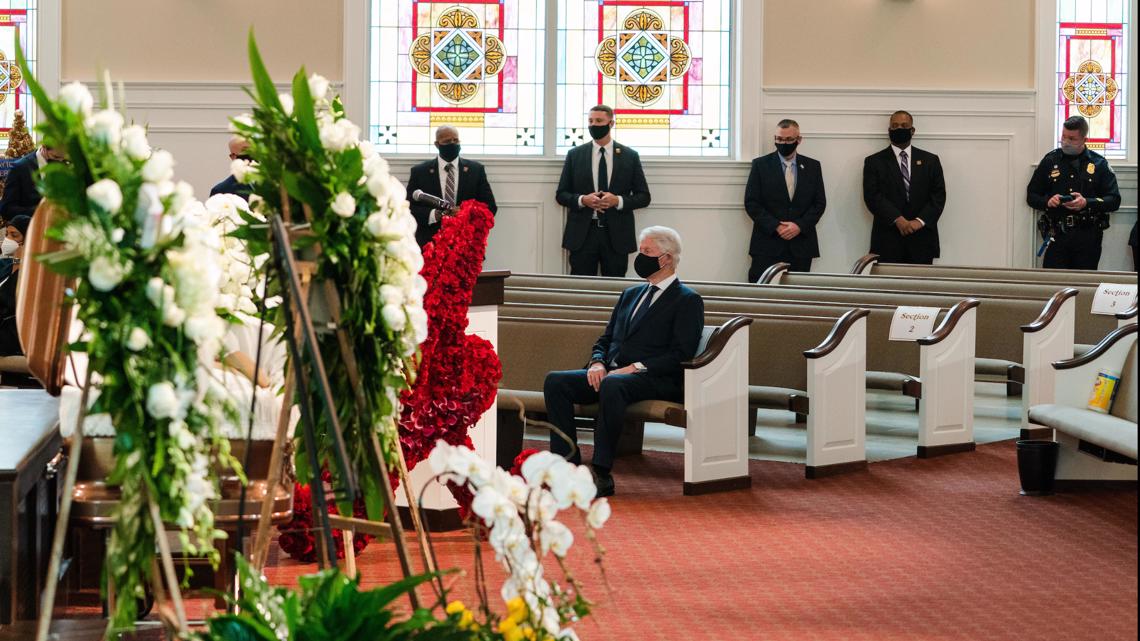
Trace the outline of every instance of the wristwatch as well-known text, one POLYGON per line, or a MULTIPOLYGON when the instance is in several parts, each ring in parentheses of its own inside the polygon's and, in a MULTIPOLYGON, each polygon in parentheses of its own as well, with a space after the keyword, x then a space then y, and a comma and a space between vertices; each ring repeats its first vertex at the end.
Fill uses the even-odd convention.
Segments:
POLYGON ((632 365, 638 373, 643 373, 647 371, 647 367, 640 362, 636 362, 632 365))

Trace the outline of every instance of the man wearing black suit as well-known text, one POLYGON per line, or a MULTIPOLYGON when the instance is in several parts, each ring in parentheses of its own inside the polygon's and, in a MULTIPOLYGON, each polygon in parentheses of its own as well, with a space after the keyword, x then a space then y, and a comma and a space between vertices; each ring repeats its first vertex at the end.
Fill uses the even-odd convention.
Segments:
POLYGON ((941 254, 937 226, 945 204, 946 194, 943 172, 938 156, 913 147, 910 143, 915 130, 911 113, 897 110, 890 118, 889 133, 891 146, 866 158, 864 163, 863 184, 864 200, 873 217, 870 252, 880 255, 880 262, 930 264, 941 254))
POLYGON ((6 177, 3 196, 0 200, 0 221, 9 221, 18 216, 33 216, 36 208, 40 202, 41 196, 35 184, 35 173, 49 162, 59 162, 64 159, 63 155, 48 147, 42 146, 34 152, 25 155, 12 164, 6 177))
MULTIPOLYGON (((210 196, 221 194, 234 194, 248 201, 252 190, 250 185, 239 182, 235 176, 232 174, 212 187, 210 196)), ((247 154, 249 142, 243 138, 235 136, 228 141, 229 158, 231 162, 239 160, 244 161, 252 160, 247 154)))
MULTIPOLYGON (((641 232, 634 270, 648 283, 630 287, 622 293, 604 332, 595 344, 586 369, 550 372, 545 380, 544 395, 549 421, 577 444, 573 405, 598 403, 600 407, 595 426, 593 464, 599 496, 610 496, 615 491, 611 473, 616 448, 623 426, 625 410, 630 404, 649 399, 673 401, 683 401, 683 373, 681 363, 695 357, 704 324, 704 308, 701 296, 680 282, 675 273, 681 254, 680 237, 674 229, 654 226, 641 232)), ((551 432, 551 452, 569 457, 572 447, 559 434, 551 432)), ((580 463, 580 456, 575 449, 571 462, 580 463)))
POLYGON ((798 123, 786 118, 778 123, 775 138, 777 151, 753 160, 745 195, 745 210, 754 223, 749 252, 752 260, 748 275, 749 282, 756 282, 767 268, 778 262, 789 262, 791 271, 810 271, 812 259, 820 255, 815 228, 827 206, 820 162, 797 153, 797 148, 802 141, 798 123))
MULTIPOLYGON (((414 166, 411 171, 407 189, 409 196, 417 189, 450 202, 456 206, 467 200, 474 199, 486 205, 494 215, 497 211, 497 206, 483 165, 475 161, 459 158, 460 142, 458 129, 451 126, 442 126, 437 129, 435 145, 438 151, 437 157, 414 166)), ((417 221, 416 239, 421 247, 430 242, 440 227, 442 217, 452 214, 457 210, 445 211, 412 201, 410 205, 411 212, 417 221)))
POLYGON ((557 203, 567 208, 567 219, 561 247, 568 250, 571 274, 593 276, 600 275, 621 277, 626 274, 629 254, 637 249, 633 211, 649 206, 651 197, 639 156, 633 149, 614 142, 612 136, 613 110, 604 104, 590 109, 588 123, 593 141, 573 148, 566 157, 556 194, 557 203))

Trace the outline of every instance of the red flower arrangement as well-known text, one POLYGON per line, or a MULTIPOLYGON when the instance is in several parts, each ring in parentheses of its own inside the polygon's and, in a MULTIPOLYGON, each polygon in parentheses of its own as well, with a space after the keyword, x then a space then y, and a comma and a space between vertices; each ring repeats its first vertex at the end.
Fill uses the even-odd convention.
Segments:
MULTIPOLYGON (((455 445, 473 446, 467 432, 491 406, 502 374, 501 362, 489 341, 466 333, 473 290, 482 268, 489 233, 494 224, 493 215, 484 204, 470 199, 462 205, 457 215, 445 218, 432 243, 425 247, 422 274, 428 285, 423 306, 428 317, 428 337, 421 346, 421 360, 413 386, 401 395, 403 408, 399 426, 400 440, 409 471, 426 458, 439 440, 455 445)), ((452 486, 452 492, 460 506, 461 516, 465 517, 472 498, 469 492, 452 486)))
MULTIPOLYGON (((408 470, 426 458, 439 440, 455 445, 473 446, 467 432, 492 405, 502 373, 501 364, 491 344, 483 338, 466 334, 468 312, 474 287, 482 268, 489 233, 494 224, 493 215, 484 204, 471 200, 462 205, 458 214, 445 218, 433 241, 424 248, 424 265, 420 275, 429 283, 423 304, 428 317, 428 337, 421 346, 421 359, 413 386, 400 395, 403 407, 399 425, 399 435, 408 470)), ((295 484, 294 514, 291 522, 278 527, 280 548, 295 559, 312 563, 316 558, 311 492, 307 485, 295 484)), ((467 488, 449 485, 464 520, 468 517, 473 496, 467 488)), ((354 539, 354 550, 358 555, 372 538, 358 533, 354 539)), ((344 557, 343 538, 334 530, 338 559, 344 557)), ((354 516, 364 517, 364 505, 359 500, 354 506, 354 516)), ((392 473, 392 487, 397 488, 399 481, 397 474, 392 473)), ((336 503, 329 501, 329 512, 336 514, 336 503)), ((330 479, 327 469, 322 476, 327 483, 330 479)))

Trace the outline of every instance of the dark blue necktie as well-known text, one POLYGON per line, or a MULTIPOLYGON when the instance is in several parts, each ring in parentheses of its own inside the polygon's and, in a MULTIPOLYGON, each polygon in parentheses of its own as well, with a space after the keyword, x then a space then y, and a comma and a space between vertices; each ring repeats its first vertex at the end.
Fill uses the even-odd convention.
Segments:
POLYGON ((649 309, 651 305, 654 295, 659 289, 654 285, 650 285, 642 297, 640 306, 636 308, 630 321, 629 327, 631 328, 636 326, 638 322, 642 319, 649 309))

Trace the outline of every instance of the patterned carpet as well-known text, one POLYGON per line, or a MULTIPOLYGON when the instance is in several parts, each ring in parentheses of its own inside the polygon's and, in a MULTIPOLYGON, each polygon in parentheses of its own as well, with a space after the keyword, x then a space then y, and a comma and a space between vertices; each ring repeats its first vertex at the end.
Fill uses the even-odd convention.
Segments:
MULTIPOLYGON (((872 464, 867 471, 819 480, 804 480, 802 466, 769 461, 751 461, 752 489, 697 497, 681 496, 682 460, 678 454, 653 452, 618 461, 614 516, 602 534, 611 593, 607 593, 579 535, 570 563, 597 604, 594 616, 577 627, 583 641, 875 640, 1010 640, 1105 641, 1137 638, 1137 490, 1095 490, 1039 498, 1019 497, 1014 445, 1006 441, 980 446, 976 452, 928 460, 909 458, 872 464)), ((390 545, 373 543, 359 559, 365 585, 377 585, 398 577, 390 545)), ((471 567, 471 539, 459 533, 436 536, 442 567, 471 567)), ((313 568, 273 556, 267 574, 274 582, 293 583, 296 576, 313 568)), ((474 603, 470 577, 458 577, 453 596, 474 603)), ((493 566, 488 576, 493 595, 502 576, 493 566)), ((209 602, 195 601, 192 616, 204 614, 209 602)))

